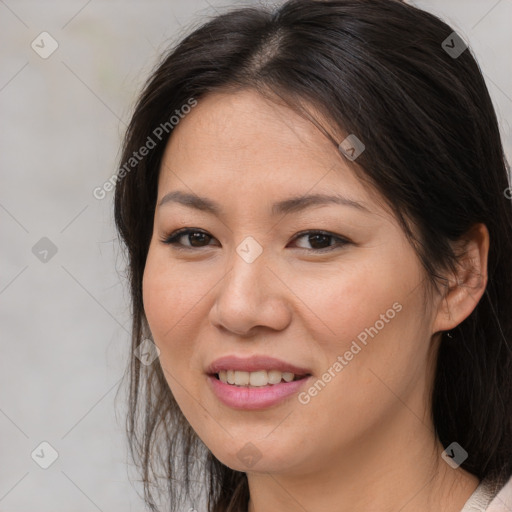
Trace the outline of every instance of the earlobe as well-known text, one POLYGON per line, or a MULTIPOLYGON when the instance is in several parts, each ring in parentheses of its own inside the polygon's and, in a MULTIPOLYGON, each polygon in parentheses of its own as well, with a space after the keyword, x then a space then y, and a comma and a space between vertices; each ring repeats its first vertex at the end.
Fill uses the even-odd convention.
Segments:
POLYGON ((474 225, 461 239, 459 243, 459 251, 463 251, 457 265, 457 272, 447 277, 448 283, 444 289, 444 294, 439 304, 433 332, 446 331, 454 328, 467 318, 475 308, 485 291, 487 284, 487 266, 489 246, 489 235, 487 227, 480 223, 474 225))

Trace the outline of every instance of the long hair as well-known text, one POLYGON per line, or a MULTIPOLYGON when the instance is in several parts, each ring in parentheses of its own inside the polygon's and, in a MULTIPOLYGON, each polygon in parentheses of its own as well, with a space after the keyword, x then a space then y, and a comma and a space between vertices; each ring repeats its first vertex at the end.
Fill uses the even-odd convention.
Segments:
MULTIPOLYGON (((340 132, 356 135, 367 146, 357 161, 359 175, 378 190, 395 214, 433 285, 440 282, 441 270, 456 268, 458 256, 450 243, 460 239, 475 223, 485 223, 490 233, 487 290, 470 316, 451 331, 453 338, 442 337, 436 363, 435 383, 431 392, 432 416, 436 434, 445 447, 455 440, 470 454, 461 467, 480 478, 508 478, 512 472, 512 206, 505 193, 508 185, 507 169, 496 117, 482 74, 469 48, 461 47, 462 40, 454 40, 453 29, 435 16, 396 0, 291 0, 272 10, 261 7, 241 8, 213 17, 170 49, 150 76, 138 101, 125 136, 121 164, 125 164, 151 138, 154 148, 120 173, 115 192, 115 222, 127 251, 133 320, 132 353, 150 333, 142 303, 142 278, 153 226, 158 177, 164 149, 173 132, 168 120, 179 110, 213 91, 249 88, 287 105, 316 124, 336 147, 342 141, 311 115, 310 106, 340 132)), ((151 510, 158 510, 155 495, 162 491, 177 511, 181 497, 195 498, 196 482, 204 476, 209 512, 246 511, 249 495, 246 474, 224 466, 200 441, 177 406, 158 362, 146 367, 137 357, 131 357, 129 370, 130 390, 127 426, 132 456, 142 470, 145 499, 151 510), (157 485, 158 478, 165 480, 165 490, 157 485)))

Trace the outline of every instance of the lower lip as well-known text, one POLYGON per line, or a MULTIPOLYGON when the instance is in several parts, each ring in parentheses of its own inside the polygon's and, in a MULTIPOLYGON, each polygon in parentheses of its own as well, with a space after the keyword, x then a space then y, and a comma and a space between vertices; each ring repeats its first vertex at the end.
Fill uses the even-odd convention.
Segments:
POLYGON ((221 402, 228 406, 236 409, 249 410, 262 409, 270 407, 279 403, 297 392, 309 380, 309 376, 299 380, 260 387, 247 387, 231 385, 221 381, 214 376, 208 376, 208 380, 215 394, 221 402))

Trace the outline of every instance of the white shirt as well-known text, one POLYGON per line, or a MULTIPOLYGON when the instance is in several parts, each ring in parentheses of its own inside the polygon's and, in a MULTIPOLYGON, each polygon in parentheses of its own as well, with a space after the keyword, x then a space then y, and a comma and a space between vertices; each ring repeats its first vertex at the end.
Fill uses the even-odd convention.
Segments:
POLYGON ((488 479, 483 480, 462 508, 461 512, 512 512, 512 476, 504 485, 499 483, 494 482, 488 479))

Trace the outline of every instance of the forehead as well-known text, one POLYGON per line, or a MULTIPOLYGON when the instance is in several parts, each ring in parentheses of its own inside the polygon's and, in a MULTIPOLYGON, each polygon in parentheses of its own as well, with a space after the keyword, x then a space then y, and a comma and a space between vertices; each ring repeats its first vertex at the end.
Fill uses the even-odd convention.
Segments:
MULTIPOLYGON (((189 147, 197 147, 199 142, 205 144, 205 149, 216 154, 240 154, 255 152, 255 156, 279 155, 293 149, 302 156, 311 155, 312 151, 320 156, 330 144, 313 124, 300 116, 288 106, 275 103, 255 91, 248 89, 235 92, 215 92, 202 97, 197 105, 178 125, 171 136, 170 145, 179 142, 189 147)), ((287 158, 293 158, 294 154, 289 154, 287 158)), ((195 156, 200 154, 196 151, 195 156)))
POLYGON ((209 193, 223 197, 229 192, 231 198, 258 193, 278 197, 280 192, 285 190, 296 195, 308 193, 328 193, 334 190, 346 194, 356 195, 360 201, 375 201, 375 193, 356 176, 350 164, 340 153, 334 144, 310 121, 299 115, 288 106, 277 104, 251 89, 234 92, 218 92, 209 94, 199 100, 198 104, 173 130, 163 157, 159 183, 159 199, 170 190, 187 188, 202 195, 209 193))

